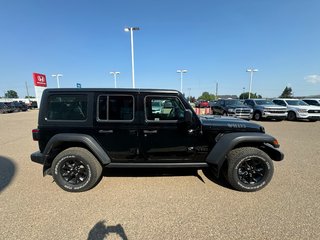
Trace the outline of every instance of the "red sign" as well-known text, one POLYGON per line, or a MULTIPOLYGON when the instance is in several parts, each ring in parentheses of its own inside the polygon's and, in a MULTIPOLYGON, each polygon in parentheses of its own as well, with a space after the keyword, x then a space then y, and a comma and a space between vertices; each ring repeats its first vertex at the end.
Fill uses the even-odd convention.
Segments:
POLYGON ((33 73, 34 85, 36 86, 43 87, 47 87, 46 76, 47 75, 37 73, 33 73))

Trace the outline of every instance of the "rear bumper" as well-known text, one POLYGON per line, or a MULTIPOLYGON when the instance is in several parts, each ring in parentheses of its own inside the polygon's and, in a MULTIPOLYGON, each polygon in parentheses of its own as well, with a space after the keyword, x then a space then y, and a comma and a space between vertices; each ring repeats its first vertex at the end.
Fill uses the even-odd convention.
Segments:
POLYGON ((30 155, 32 161, 36 163, 44 165, 42 164, 44 164, 44 160, 45 160, 44 154, 43 154, 39 151, 32 153, 31 156, 30 155))

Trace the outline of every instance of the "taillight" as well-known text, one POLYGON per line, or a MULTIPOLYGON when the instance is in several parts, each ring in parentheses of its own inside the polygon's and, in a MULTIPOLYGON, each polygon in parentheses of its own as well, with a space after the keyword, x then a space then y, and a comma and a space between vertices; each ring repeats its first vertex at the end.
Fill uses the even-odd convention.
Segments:
POLYGON ((38 129, 33 129, 32 132, 32 136, 34 141, 38 141, 39 139, 39 134, 40 130, 38 129))

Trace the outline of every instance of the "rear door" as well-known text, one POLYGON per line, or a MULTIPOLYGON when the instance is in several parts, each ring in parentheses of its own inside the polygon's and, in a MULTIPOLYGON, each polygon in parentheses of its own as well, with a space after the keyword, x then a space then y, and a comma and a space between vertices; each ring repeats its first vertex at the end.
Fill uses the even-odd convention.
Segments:
POLYGON ((136 114, 137 110, 136 97, 137 97, 135 93, 131 94, 126 93, 112 94, 104 93, 106 94, 97 94, 96 99, 97 102, 96 119, 95 135, 101 145, 107 153, 113 162, 126 162, 135 161, 137 158, 139 145, 138 142, 138 122, 136 114))

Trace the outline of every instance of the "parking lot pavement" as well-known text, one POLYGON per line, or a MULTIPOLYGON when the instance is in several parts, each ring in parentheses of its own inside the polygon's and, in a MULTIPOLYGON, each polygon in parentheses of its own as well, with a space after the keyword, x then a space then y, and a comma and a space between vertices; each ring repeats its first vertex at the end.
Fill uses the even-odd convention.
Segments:
POLYGON ((26 112, 0 115, 0 239, 320 239, 320 192, 319 188, 320 176, 319 170, 320 148, 320 122, 260 122, 270 134, 278 138, 285 156, 284 161, 275 163, 275 174, 270 184, 263 190, 253 193, 238 192, 229 188, 222 182, 210 180, 202 171, 178 170, 170 171, 168 175, 160 170, 156 172, 145 172, 149 170, 109 170, 98 186, 87 192, 74 194, 62 191, 49 177, 42 178, 42 167, 30 161, 30 153, 38 150, 37 145, 31 138, 31 130, 36 127, 37 110, 26 112))

